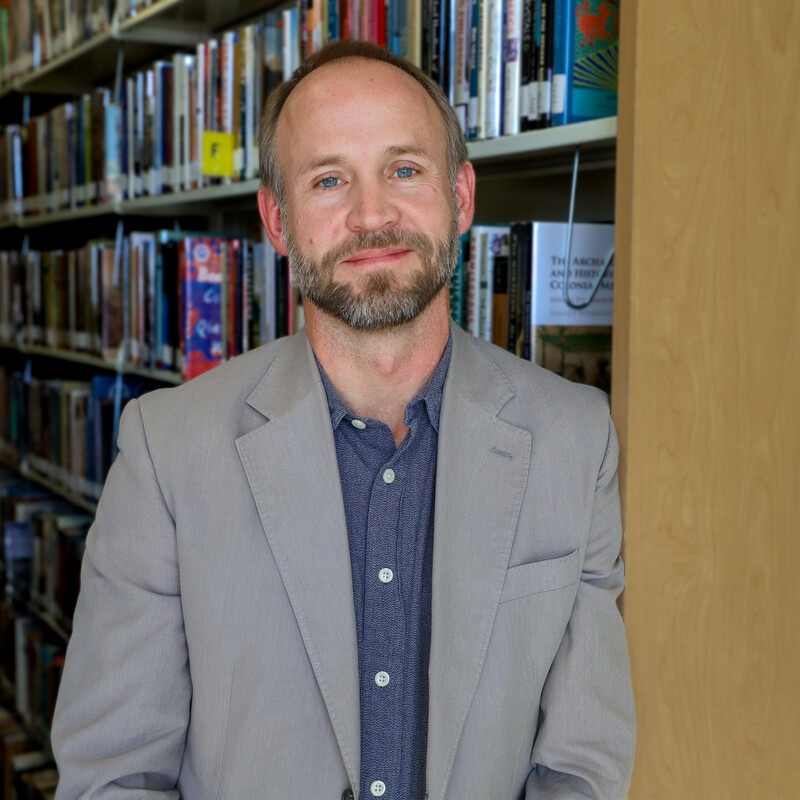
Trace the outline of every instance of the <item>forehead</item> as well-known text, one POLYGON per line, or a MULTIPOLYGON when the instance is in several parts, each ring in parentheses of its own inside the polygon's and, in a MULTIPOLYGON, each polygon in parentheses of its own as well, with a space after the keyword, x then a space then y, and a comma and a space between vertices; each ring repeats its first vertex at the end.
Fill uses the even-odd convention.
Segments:
POLYGON ((369 140, 385 145, 393 145, 395 138, 414 137, 428 140, 434 149, 444 149, 444 121, 439 109, 420 83, 400 69, 384 62, 357 57, 339 60, 317 69, 301 81, 289 96, 278 120, 277 145, 283 156, 288 150, 296 153, 301 144, 324 148, 334 144, 369 140))

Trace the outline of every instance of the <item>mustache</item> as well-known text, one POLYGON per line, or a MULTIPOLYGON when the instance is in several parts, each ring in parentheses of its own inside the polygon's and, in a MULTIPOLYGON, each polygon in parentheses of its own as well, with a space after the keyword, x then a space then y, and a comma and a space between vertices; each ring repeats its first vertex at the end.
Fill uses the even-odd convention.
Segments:
POLYGON ((424 258, 430 258, 433 253, 433 246, 431 242, 425 235, 400 229, 393 229, 379 232, 362 232, 325 254, 322 260, 322 267, 327 272, 333 269, 338 263, 366 250, 379 249, 397 247, 407 248, 415 251, 424 258))

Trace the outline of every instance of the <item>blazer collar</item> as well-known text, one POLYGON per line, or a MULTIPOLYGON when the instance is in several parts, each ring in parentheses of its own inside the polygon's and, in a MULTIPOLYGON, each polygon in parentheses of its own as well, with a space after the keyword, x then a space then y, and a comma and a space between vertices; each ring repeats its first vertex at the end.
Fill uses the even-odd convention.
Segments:
POLYGON ((247 399, 248 404, 269 419, 277 418, 295 408, 301 400, 321 382, 313 352, 305 330, 303 329, 296 334, 278 341, 273 347, 279 348, 261 380, 255 387, 247 399))
POLYGON ((445 389, 438 448, 434 532, 431 652, 429 666, 429 717, 427 787, 430 800, 445 798, 462 732, 479 683, 493 627, 527 481, 531 455, 531 434, 500 419, 497 414, 515 393, 510 380, 489 355, 487 348, 464 332, 454 328, 452 362, 445 389))
POLYGON ((274 345, 279 349, 265 375, 248 397, 247 403, 269 419, 267 423, 236 439, 236 444, 266 538, 287 593, 322 696, 325 704, 351 785, 358 786, 360 729, 357 645, 349 549, 336 453, 326 396, 307 337, 303 331, 274 345))

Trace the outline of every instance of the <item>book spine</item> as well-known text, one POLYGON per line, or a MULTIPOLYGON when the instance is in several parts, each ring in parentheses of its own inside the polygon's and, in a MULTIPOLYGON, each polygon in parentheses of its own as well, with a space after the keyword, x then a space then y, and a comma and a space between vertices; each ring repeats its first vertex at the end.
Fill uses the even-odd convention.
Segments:
POLYGON ((183 309, 183 377, 188 380, 212 368, 221 362, 223 355, 223 344, 222 287, 224 268, 224 249, 222 240, 204 237, 187 237, 183 242, 182 251, 184 255, 182 275, 183 309))
POLYGON ((540 0, 537 72, 537 83, 538 93, 537 116, 533 127, 539 128, 548 127, 551 113, 551 95, 552 47, 553 40, 552 31, 553 23, 552 16, 555 0, 540 0))
POLYGON ((569 114, 567 103, 569 98, 568 83, 568 77, 571 73, 572 63, 574 52, 574 16, 576 12, 574 0, 562 0, 555 5, 553 24, 554 31, 553 40, 553 58, 551 108, 551 126, 566 124, 569 114))
POLYGON ((484 138, 496 138, 502 134, 503 109, 503 41, 504 37, 503 20, 503 0, 488 0, 488 27, 486 73, 486 98, 484 138))
POLYGON ((480 36, 482 12, 482 3, 478 0, 471 0, 471 6, 469 36, 469 65, 468 69, 469 81, 469 97, 467 113, 467 140, 474 140, 478 138, 479 132, 479 97, 480 75, 480 36))
POLYGON ((469 73, 470 63, 470 53, 469 55, 472 4, 471 0, 458 0, 456 8, 456 33, 454 53, 453 85, 454 89, 453 104, 460 122, 462 130, 466 136, 468 132, 468 121, 467 123, 470 91, 469 73))
POLYGON ((505 74, 504 78, 505 84, 503 135, 514 135, 520 133, 522 81, 522 41, 523 23, 522 0, 506 0, 506 21, 504 49, 505 74))
POLYGON ((206 95, 208 42, 198 44, 196 54, 196 71, 194 116, 195 120, 195 150, 196 158, 193 162, 192 181, 196 188, 203 187, 204 181, 201 172, 201 155, 203 151, 203 134, 205 129, 206 115, 205 101, 206 95))

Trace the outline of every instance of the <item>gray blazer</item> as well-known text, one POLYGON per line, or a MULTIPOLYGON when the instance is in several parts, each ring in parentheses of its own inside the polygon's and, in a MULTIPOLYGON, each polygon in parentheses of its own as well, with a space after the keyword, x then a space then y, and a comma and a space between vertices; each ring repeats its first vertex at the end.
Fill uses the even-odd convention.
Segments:
MULTIPOLYGON (((61 776, 58 798, 154 798, 198 800, 336 800, 359 783, 359 681, 348 541, 327 400, 307 338, 303 332, 252 352, 176 389, 159 390, 127 405, 120 428, 120 454, 111 471, 88 542, 79 601, 53 728, 53 746, 61 776)), ((634 736, 633 708, 624 630, 615 602, 623 583, 616 470, 617 444, 604 394, 568 382, 453 328, 453 348, 440 423, 435 512, 427 788, 429 800, 516 800, 520 798, 624 798, 631 768, 634 736)))

